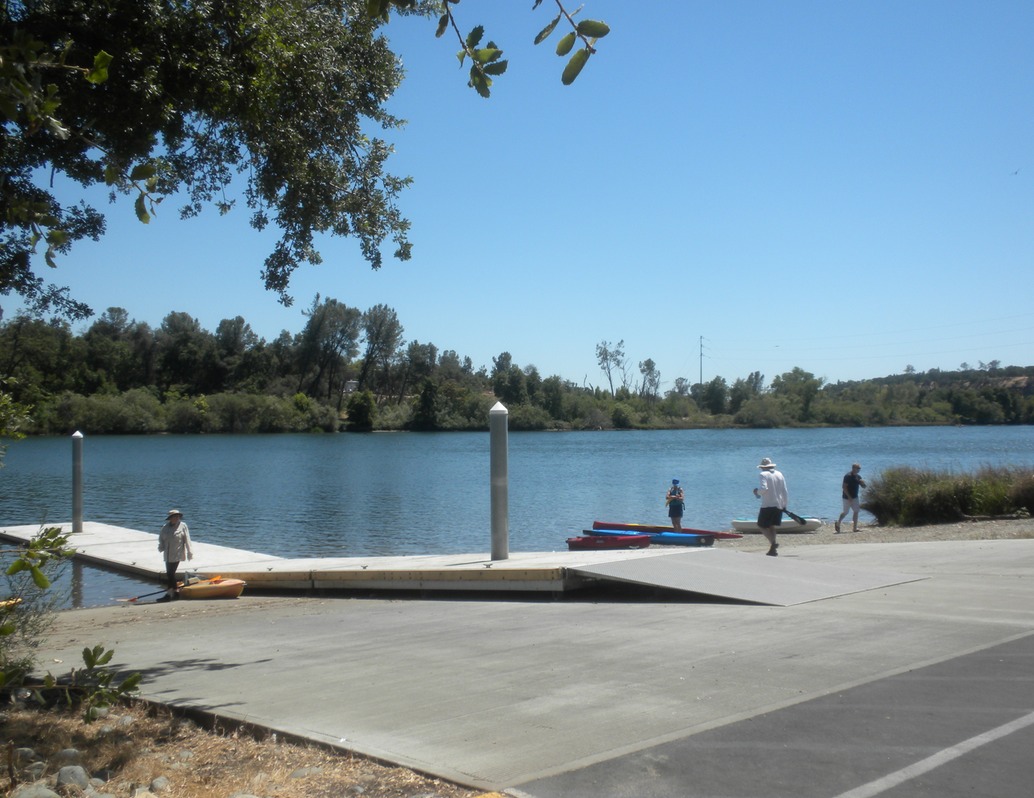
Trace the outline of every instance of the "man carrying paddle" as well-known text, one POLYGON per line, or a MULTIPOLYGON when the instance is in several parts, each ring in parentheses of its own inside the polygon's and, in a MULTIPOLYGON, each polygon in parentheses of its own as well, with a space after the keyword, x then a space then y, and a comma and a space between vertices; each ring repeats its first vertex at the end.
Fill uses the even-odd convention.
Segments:
POLYGON ((757 522, 762 533, 771 545, 767 553, 768 556, 777 556, 776 528, 781 525, 781 519, 789 501, 784 477, 769 458, 765 457, 757 467, 760 471, 760 485, 753 490, 754 496, 762 499, 757 522))

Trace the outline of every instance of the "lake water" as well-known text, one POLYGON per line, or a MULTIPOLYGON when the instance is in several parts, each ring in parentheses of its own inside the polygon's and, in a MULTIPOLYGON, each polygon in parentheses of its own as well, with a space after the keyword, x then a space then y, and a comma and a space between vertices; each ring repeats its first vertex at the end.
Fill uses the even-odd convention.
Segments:
MULTIPOLYGON (((485 432, 222 436, 87 436, 83 441, 84 519, 157 533, 169 508, 182 509, 194 539, 286 557, 393 555, 490 552, 491 544, 489 434, 485 432)), ((663 498, 671 478, 679 478, 688 498, 684 526, 727 530, 733 517, 756 517, 757 462, 770 456, 787 477, 791 511, 831 519, 840 513, 840 480, 854 460, 863 464, 862 476, 870 479, 886 467, 904 465, 966 472, 989 464, 1034 467, 1034 427, 978 427, 637 431, 509 433, 509 551, 566 550, 565 540, 599 519, 668 524, 663 498)), ((10 443, 0 477, 0 524, 68 523, 71 519, 72 439, 36 438, 10 443)))

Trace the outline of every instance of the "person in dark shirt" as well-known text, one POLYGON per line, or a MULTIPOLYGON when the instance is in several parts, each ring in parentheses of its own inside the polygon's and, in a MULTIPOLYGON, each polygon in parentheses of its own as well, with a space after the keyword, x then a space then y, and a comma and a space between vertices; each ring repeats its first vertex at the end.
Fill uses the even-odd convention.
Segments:
POLYGON ((858 521, 860 509, 860 501, 859 497, 860 489, 866 487, 866 483, 860 476, 861 465, 854 462, 850 472, 844 475, 842 483, 842 492, 843 510, 835 524, 835 534, 839 534, 841 530, 841 523, 849 512, 853 512, 853 532, 858 532, 858 521))
POLYGON ((673 479, 665 498, 669 516, 674 530, 681 530, 681 522, 684 512, 684 493, 682 488, 680 487, 678 479, 673 479))

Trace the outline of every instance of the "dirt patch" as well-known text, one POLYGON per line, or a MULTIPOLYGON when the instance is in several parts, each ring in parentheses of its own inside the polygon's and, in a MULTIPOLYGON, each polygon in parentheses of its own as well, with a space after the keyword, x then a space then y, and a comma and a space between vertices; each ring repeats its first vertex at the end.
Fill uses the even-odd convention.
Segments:
MULTIPOLYGON (((261 740, 239 729, 207 730, 166 710, 136 704, 114 708, 107 718, 87 724, 75 712, 13 707, 0 714, 0 726, 10 751, 29 746, 46 762, 43 779, 59 770, 57 751, 77 749, 80 763, 90 774, 104 774, 105 784, 97 792, 133 797, 139 788, 148 789, 156 779, 168 779, 167 787, 154 791, 182 798, 220 798, 236 795, 273 796, 280 798, 341 798, 348 795, 374 798, 469 798, 483 793, 420 774, 406 768, 386 766, 357 755, 277 740, 274 736, 261 740)), ((10 770, 2 783, 5 796, 11 794, 10 770)))

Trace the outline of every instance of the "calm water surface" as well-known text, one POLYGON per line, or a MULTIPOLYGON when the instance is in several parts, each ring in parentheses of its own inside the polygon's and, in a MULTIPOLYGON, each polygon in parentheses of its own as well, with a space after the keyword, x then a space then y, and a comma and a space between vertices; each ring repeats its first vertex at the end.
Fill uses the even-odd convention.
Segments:
MULTIPOLYGON (((182 508, 194 539, 286 557, 391 555, 482 552, 491 550, 489 434, 475 433, 212 436, 87 436, 84 441, 84 519, 156 533, 170 507, 182 508)), ((757 515, 753 494, 760 457, 770 456, 787 477, 792 511, 827 518, 840 514, 840 480, 855 459, 863 465, 863 477, 871 478, 887 467, 901 465, 965 471, 992 463, 1034 467, 1034 427, 942 427, 861 429, 630 431, 509 434, 509 551, 566 550, 565 539, 591 526, 593 519, 667 523, 663 497, 671 478, 678 477, 687 493, 686 526, 727 530, 732 518, 757 515)), ((10 443, 0 477, 0 524, 68 523, 71 519, 71 438, 41 438, 10 443)))

